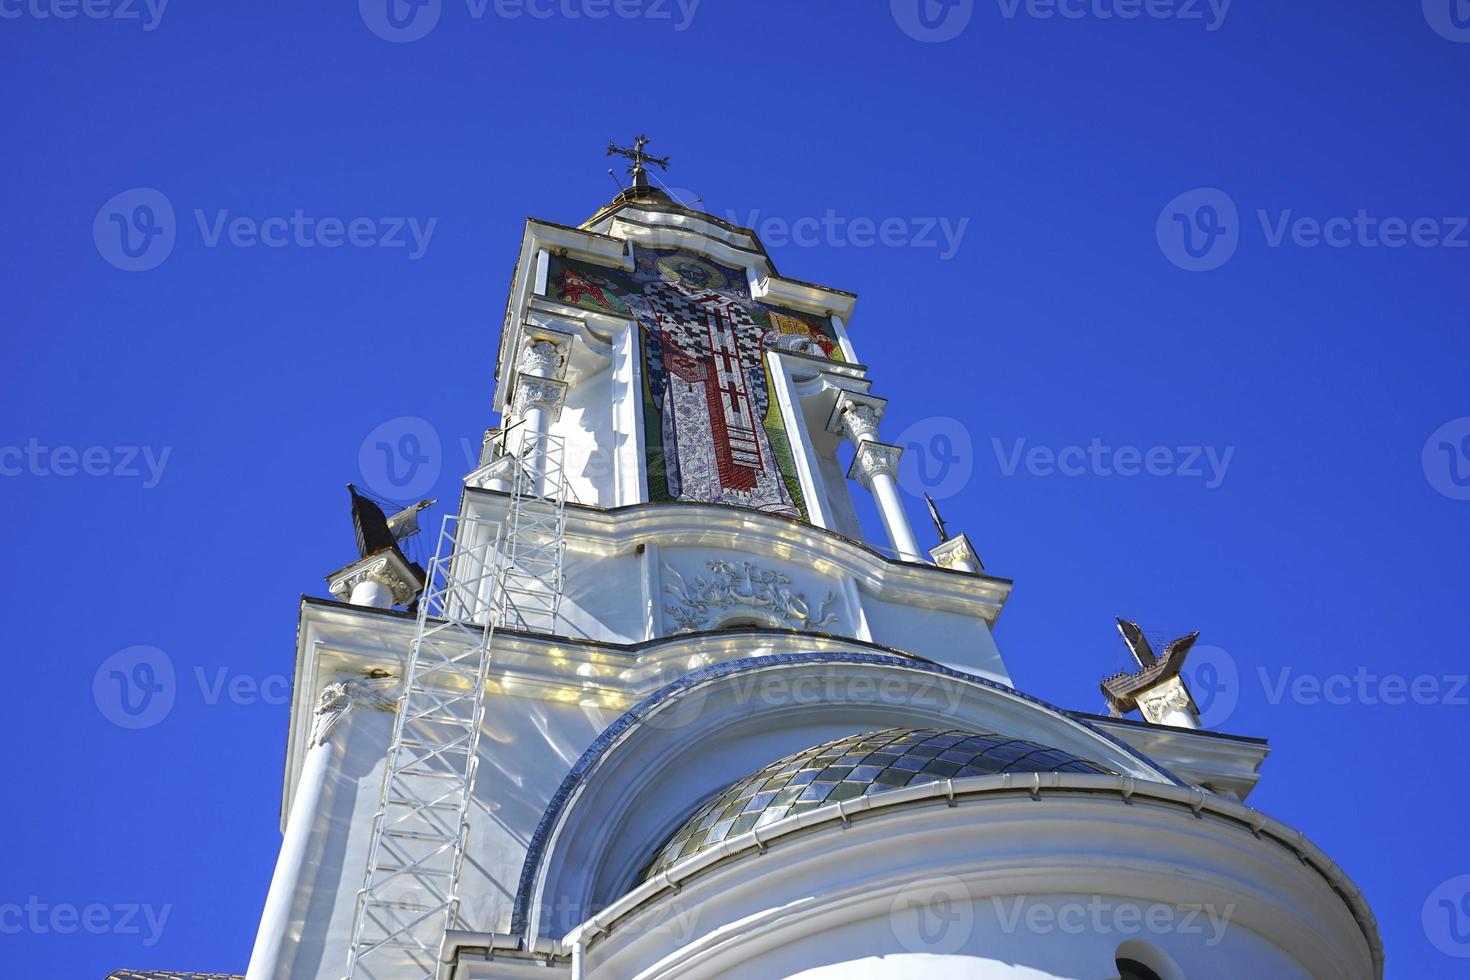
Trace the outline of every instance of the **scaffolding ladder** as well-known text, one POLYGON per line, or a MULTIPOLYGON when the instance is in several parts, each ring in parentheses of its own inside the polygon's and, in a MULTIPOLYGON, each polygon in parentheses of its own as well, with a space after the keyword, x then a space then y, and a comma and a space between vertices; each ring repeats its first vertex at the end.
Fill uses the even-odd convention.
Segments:
POLYGON ((419 603, 416 627, 387 755, 379 805, 373 821, 365 882, 358 894, 346 980, 412 980, 436 977, 445 934, 449 929, 474 927, 461 914, 459 888, 468 831, 493 634, 497 626, 541 632, 556 631, 562 592, 566 485, 561 438, 531 431, 522 440, 512 472, 509 504, 502 523, 462 515, 446 517, 419 603))

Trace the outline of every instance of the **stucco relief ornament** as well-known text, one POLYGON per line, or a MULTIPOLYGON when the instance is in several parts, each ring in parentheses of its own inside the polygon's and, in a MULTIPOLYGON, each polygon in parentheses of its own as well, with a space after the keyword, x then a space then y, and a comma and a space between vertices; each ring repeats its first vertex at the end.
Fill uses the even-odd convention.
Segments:
POLYGON ((326 686, 321 693, 315 713, 311 744, 323 744, 330 736, 332 731, 353 706, 352 692, 346 683, 336 682, 326 686))
POLYGON ((677 622, 679 632, 696 631, 710 626, 718 612, 733 609, 749 609, 765 619, 772 619, 798 629, 814 630, 835 623, 838 617, 831 609, 836 602, 836 594, 831 592, 814 613, 804 594, 790 590, 791 581, 787 576, 751 563, 714 560, 705 564, 712 576, 694 576, 692 583, 670 565, 664 564, 665 575, 670 581, 664 589, 678 601, 663 608, 677 622))
POLYGON ((1166 716, 1172 711, 1188 711, 1192 706, 1192 700, 1189 695, 1176 679, 1172 685, 1155 696, 1140 699, 1139 706, 1142 713, 1147 720, 1155 724, 1161 724, 1166 716))
POLYGON ((524 346, 517 366, 519 371, 543 377, 551 377, 557 374, 561 365, 561 355, 557 345, 547 340, 528 340, 524 346))
POLYGON ((565 382, 525 374, 518 377, 513 403, 513 413, 522 416, 533 408, 542 408, 555 415, 559 414, 565 398, 567 386, 565 382))

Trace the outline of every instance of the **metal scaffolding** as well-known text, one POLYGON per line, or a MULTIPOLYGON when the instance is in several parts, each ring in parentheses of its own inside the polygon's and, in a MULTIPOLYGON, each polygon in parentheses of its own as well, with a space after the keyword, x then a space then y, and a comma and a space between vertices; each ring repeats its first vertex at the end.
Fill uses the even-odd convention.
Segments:
POLYGON ((388 752, 380 800, 373 824, 365 882, 359 893, 346 980, 405 980, 435 977, 446 930, 476 927, 461 916, 459 889, 476 769, 492 640, 496 626, 549 633, 556 630, 562 591, 566 485, 561 438, 528 431, 515 454, 509 505, 502 524, 462 515, 446 517, 419 604, 416 628, 388 752))

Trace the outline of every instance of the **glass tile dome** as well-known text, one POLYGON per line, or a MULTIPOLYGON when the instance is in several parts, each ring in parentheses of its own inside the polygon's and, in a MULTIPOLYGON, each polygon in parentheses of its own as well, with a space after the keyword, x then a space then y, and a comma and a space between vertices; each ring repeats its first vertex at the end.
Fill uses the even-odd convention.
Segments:
POLYGON ((842 737, 787 756, 734 783, 697 810, 660 849, 642 877, 645 881, 678 861, 729 838, 820 806, 909 785, 961 777, 1019 772, 1111 773, 1106 769, 1060 750, 1003 735, 964 730, 894 728, 842 737))

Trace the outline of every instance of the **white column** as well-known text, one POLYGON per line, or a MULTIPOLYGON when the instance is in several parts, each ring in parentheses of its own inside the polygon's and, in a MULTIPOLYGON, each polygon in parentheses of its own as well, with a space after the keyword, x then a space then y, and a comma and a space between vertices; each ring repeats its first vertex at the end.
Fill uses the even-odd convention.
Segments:
POLYGON ((348 601, 354 605, 367 606, 377 608, 390 608, 393 604, 392 590, 380 582, 368 577, 357 583, 353 588, 348 601))
POLYGON ((544 475, 541 471, 550 427, 558 416, 564 402, 567 385, 557 377, 565 370, 565 354, 562 345, 546 336, 531 335, 524 341, 518 362, 512 409, 519 422, 518 433, 519 454, 532 479, 539 483, 544 475))
POLYGON ((311 738, 295 792, 246 975, 246 980, 285 980, 289 964, 282 961, 283 949, 292 933, 295 906, 309 862, 313 829, 321 812, 325 786, 329 774, 340 767, 344 738, 332 738, 333 733, 352 708, 352 696, 346 684, 334 683, 324 690, 317 706, 311 738))
POLYGON ((868 440, 857 446, 853 469, 859 481, 873 494, 893 549, 903 560, 917 562, 924 560, 903 507, 896 481, 897 466, 901 448, 868 440))
POLYGON ((902 448, 877 441, 879 413, 873 402, 845 395, 839 397, 838 414, 841 430, 855 447, 855 457, 848 476, 857 480, 873 494, 892 547, 902 560, 917 562, 924 561, 923 556, 903 507, 896 480, 898 462, 902 453, 902 448))

